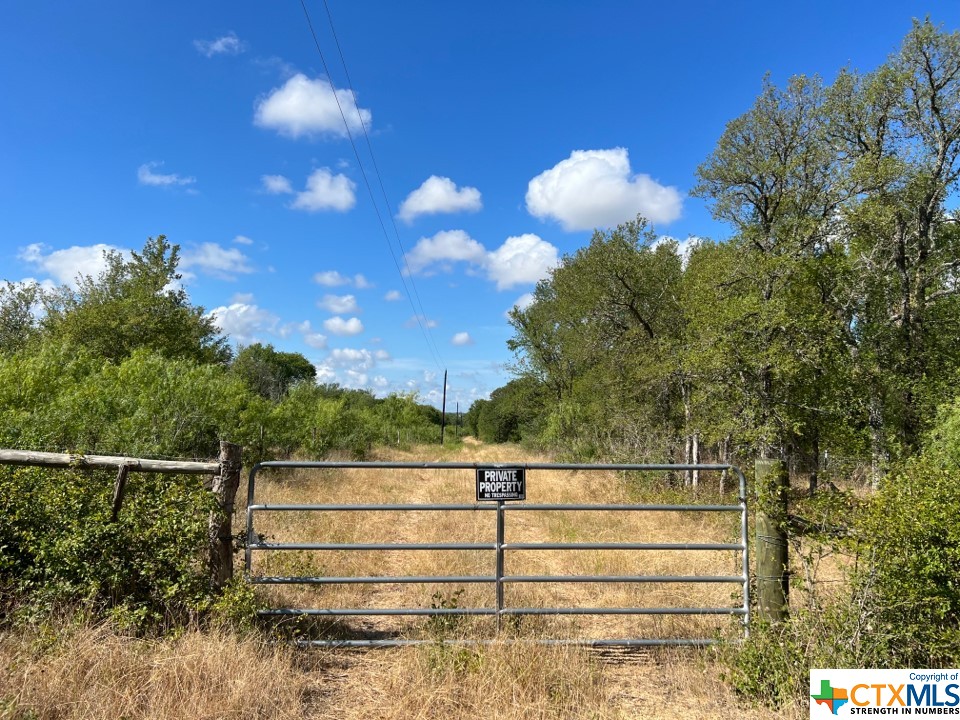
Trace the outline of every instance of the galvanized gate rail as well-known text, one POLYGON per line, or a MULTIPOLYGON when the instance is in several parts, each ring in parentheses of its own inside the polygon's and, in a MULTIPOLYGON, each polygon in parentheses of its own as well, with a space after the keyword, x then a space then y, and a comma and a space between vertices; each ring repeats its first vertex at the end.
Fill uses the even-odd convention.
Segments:
MULTIPOLYGON (((278 608, 260 611, 261 616, 496 616, 498 628, 503 616, 532 615, 741 615, 745 633, 749 630, 750 598, 746 479, 739 467, 723 464, 574 464, 552 463, 464 463, 273 461, 256 464, 249 473, 247 506, 245 567, 247 579, 254 584, 459 584, 486 583, 495 585, 496 607, 490 608, 278 608), (256 476, 265 468, 394 470, 403 469, 452 470, 491 468, 523 468, 527 470, 626 471, 732 471, 739 480, 739 496, 737 505, 563 504, 508 504, 504 502, 460 504, 256 504, 255 499, 256 476), (254 527, 254 513, 279 511, 313 512, 428 511, 466 511, 493 512, 496 516, 496 541, 492 543, 343 543, 301 542, 275 543, 260 541, 254 527), (740 538, 738 543, 634 543, 630 542, 528 543, 505 543, 505 514, 526 511, 669 512, 735 512, 740 514, 740 538), (482 550, 495 552, 495 576, 261 576, 252 574, 253 552, 292 550, 319 551, 363 551, 482 550), (533 550, 739 551, 741 574, 707 576, 685 575, 513 576, 504 574, 504 552, 533 550), (736 607, 505 607, 503 586, 508 583, 736 583, 742 586, 742 606, 736 607)), ((630 638, 622 639, 601 639, 537 640, 545 644, 604 646, 708 645, 715 641, 710 638, 630 638)), ((429 641, 405 639, 367 640, 310 640, 307 644, 335 647, 378 647, 421 644, 429 641)), ((495 641, 459 640, 469 644, 483 644, 495 641)))

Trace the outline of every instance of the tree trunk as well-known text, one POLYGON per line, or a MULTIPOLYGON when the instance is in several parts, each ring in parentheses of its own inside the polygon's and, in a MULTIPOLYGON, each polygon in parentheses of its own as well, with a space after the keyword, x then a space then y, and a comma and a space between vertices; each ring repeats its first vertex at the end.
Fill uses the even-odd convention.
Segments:
POLYGON ((813 438, 812 447, 812 461, 809 478, 809 493, 811 497, 816 494, 818 487, 818 479, 820 460, 819 455, 820 455, 819 432, 816 432, 813 438))
POLYGON ((761 619, 777 623, 786 619, 789 603, 789 563, 787 537, 789 476, 785 465, 781 460, 756 460, 755 470, 757 502, 756 513, 756 576, 758 592, 758 606, 761 619))
MULTIPOLYGON (((700 440, 698 431, 694 431, 692 438, 692 464, 700 464, 700 440)), ((698 489, 699 481, 700 471, 696 469, 692 471, 692 485, 695 491, 698 489)))
MULTIPOLYGON (((688 464, 692 463, 693 453, 693 439, 691 434, 692 414, 692 409, 690 397, 690 391, 687 383, 682 383, 682 389, 685 418, 685 444, 684 463, 688 464)), ((691 469, 684 472, 685 486, 689 487, 694 484, 694 477, 691 469)))

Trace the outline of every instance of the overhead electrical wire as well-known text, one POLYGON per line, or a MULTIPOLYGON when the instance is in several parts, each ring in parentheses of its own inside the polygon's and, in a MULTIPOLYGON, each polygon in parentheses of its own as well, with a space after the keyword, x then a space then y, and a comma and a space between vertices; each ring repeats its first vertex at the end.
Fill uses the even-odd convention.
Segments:
MULTIPOLYGON (((305 17, 343 122, 348 137, 373 206, 380 227, 404 289, 405 294, 414 312, 414 317, 423 335, 429 351, 439 371, 443 371, 443 363, 438 349, 430 333, 426 315, 404 252, 403 261, 408 273, 405 276, 392 244, 377 201, 348 122, 311 19, 305 0, 300 0, 305 17), (407 284, 414 289, 412 294, 407 284)), ((403 254, 403 247, 384 187, 382 177, 376 162, 371 142, 357 102, 357 98, 348 74, 344 57, 335 33, 329 8, 324 0, 324 4, 351 93, 368 149, 399 247, 403 254)))
MULTIPOLYGON (((407 255, 396 222, 392 207, 385 189, 382 178, 365 122, 360 111, 357 96, 348 70, 343 52, 337 35, 328 0, 323 0, 332 36, 340 57, 344 73, 354 104, 375 172, 377 176, 381 192, 394 233, 398 245, 401 251, 407 276, 413 278, 407 259, 407 255)), ((411 278, 411 286, 422 316, 427 318, 416 285, 411 278)))

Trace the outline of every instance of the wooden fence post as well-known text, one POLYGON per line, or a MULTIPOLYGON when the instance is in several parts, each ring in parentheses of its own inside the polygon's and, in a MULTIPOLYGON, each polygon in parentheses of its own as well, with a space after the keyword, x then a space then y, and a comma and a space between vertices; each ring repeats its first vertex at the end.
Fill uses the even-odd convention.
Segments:
POLYGON ((219 457, 220 471, 213 479, 212 490, 217 502, 217 509, 211 512, 209 520, 209 567, 211 584, 214 590, 221 590, 233 578, 233 544, 232 521, 236 494, 239 486, 242 462, 241 446, 221 440, 219 457))
POLYGON ((786 619, 789 599, 789 562, 787 537, 789 476, 783 461, 763 459, 755 461, 756 492, 757 496, 756 515, 756 573, 759 617, 772 622, 780 622, 786 619))
POLYGON ((122 465, 119 469, 117 477, 115 481, 112 503, 111 522, 116 522, 123 500, 126 488, 126 484, 128 479, 129 469, 129 465, 122 465))

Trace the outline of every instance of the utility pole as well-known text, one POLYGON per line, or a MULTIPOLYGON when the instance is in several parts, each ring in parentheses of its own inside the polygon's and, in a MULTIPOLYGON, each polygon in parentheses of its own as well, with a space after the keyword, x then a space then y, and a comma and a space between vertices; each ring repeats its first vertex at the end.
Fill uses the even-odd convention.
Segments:
POLYGON ((445 409, 446 405, 447 376, 447 370, 444 371, 443 393, 442 408, 441 431, 440 445, 444 445, 444 439, 445 425, 446 413, 445 409))

